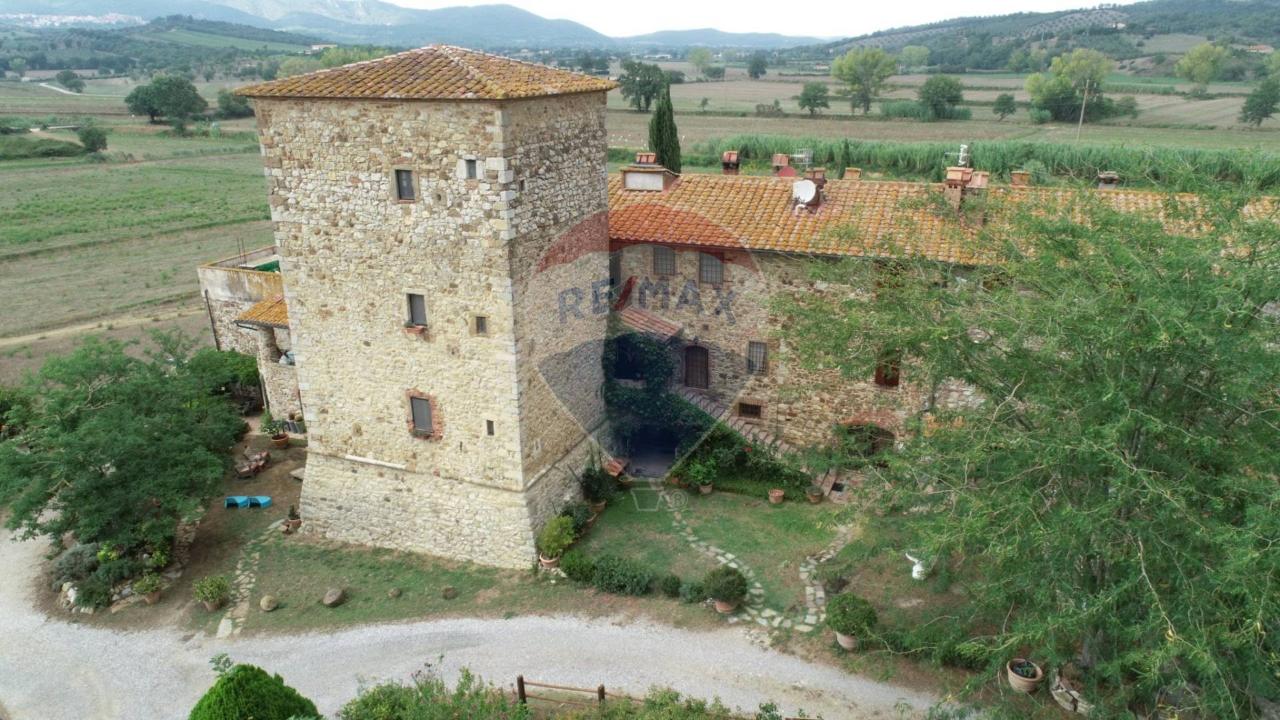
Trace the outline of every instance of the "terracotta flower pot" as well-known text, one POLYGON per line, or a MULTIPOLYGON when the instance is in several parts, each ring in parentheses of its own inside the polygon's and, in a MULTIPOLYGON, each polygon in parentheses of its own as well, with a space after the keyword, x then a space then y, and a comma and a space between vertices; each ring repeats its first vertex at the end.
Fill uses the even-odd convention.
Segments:
POLYGON ((785 490, 776 488, 768 490, 768 499, 770 503, 775 505, 780 504, 785 500, 785 490))
POLYGON ((201 602, 207 612, 216 612, 222 606, 223 602, 221 601, 210 601, 206 600, 201 602))
POLYGON ((1015 658, 1007 663, 1006 672, 1009 684, 1015 691, 1027 694, 1033 694, 1044 680, 1044 673, 1039 666, 1023 658, 1015 658), (1025 665, 1034 669, 1034 677, 1028 678, 1014 671, 1015 665, 1025 665))
POLYGON ((733 613, 737 608, 737 603, 731 603, 719 600, 714 600, 714 606, 717 612, 724 615, 733 613))
POLYGON ((144 602, 148 605, 153 605, 157 603, 161 596, 161 591, 157 590, 143 595, 144 602))
POLYGON ((590 510, 594 513, 598 515, 604 511, 607 505, 607 501, 601 501, 588 503, 590 510))
POLYGON ((858 647, 858 641, 857 636, 847 635, 837 632, 835 632, 836 641, 840 647, 847 651, 855 651, 858 647))
POLYGON ((288 447, 290 438, 288 434, 284 432, 271 436, 271 443, 273 447, 283 449, 288 447))
POLYGON ((539 564, 545 569, 555 569, 559 567, 560 559, 559 557, 549 558, 539 554, 539 564))
POLYGON ((704 495, 708 495, 712 493, 714 486, 712 482, 707 484, 698 486, 698 490, 699 494, 704 495))
POLYGON ((816 488, 810 488, 806 493, 806 498, 810 504, 817 504, 822 503, 823 495, 820 489, 816 488))

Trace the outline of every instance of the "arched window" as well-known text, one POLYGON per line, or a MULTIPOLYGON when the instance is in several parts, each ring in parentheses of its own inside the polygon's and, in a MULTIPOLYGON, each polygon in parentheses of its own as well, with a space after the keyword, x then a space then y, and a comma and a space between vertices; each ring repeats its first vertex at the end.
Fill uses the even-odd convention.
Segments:
POLYGON ((697 346, 690 346, 685 349, 684 355, 685 385, 692 388, 703 389, 709 388, 709 356, 708 351, 705 347, 697 346))

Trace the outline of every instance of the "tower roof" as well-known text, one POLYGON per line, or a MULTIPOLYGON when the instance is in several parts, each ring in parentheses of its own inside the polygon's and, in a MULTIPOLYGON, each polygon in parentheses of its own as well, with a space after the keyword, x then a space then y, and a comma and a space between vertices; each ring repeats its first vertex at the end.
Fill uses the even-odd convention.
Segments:
POLYGON ((426 100, 504 100, 603 91, 617 87, 612 80, 447 45, 431 45, 381 58, 253 85, 237 90, 237 94, 253 97, 426 100))

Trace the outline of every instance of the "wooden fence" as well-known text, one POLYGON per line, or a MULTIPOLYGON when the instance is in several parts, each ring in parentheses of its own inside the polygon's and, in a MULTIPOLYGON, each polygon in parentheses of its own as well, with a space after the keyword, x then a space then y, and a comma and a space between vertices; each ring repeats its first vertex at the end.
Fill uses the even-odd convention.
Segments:
MULTIPOLYGON (((600 684, 594 689, 544 683, 527 680, 522 674, 516 677, 516 697, 521 704, 528 705, 530 701, 539 701, 552 704, 591 707, 603 706, 608 699, 627 702, 643 702, 640 698, 617 692, 608 693, 604 684, 600 684), (531 693, 529 688, 557 691, 571 695, 571 697, 553 697, 531 693)), ((733 715, 724 715, 721 720, 743 720, 741 716, 733 715)), ((808 720, 788 716, 783 720, 808 720)))

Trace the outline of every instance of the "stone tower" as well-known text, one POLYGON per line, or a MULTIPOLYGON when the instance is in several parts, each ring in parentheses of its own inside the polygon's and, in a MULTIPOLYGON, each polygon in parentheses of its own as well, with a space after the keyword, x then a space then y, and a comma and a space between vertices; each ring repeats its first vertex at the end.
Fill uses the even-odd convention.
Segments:
POLYGON ((574 476, 592 455, 592 434, 603 421, 600 354, 608 307, 605 93, 615 85, 606 80, 448 46, 432 46, 379 59, 244 88, 239 92, 254 99, 304 416, 310 435, 301 510, 307 529, 338 540, 420 552, 507 567, 526 567, 535 559, 534 534, 577 490, 574 476))

